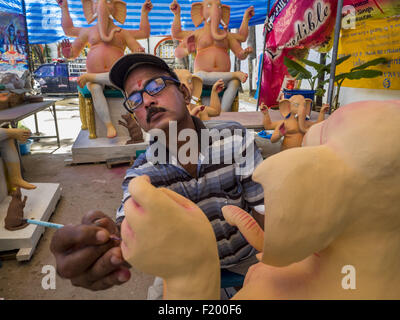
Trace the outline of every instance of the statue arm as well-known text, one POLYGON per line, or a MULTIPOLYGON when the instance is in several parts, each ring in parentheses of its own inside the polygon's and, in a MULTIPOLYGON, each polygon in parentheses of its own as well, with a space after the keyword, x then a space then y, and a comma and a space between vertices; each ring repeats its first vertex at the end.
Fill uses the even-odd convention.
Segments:
POLYGON ((228 35, 229 47, 237 58, 241 60, 242 60, 246 59, 251 52, 253 52, 253 48, 249 47, 245 49, 242 48, 240 42, 235 38, 234 34, 230 33, 228 35))
POLYGON ((149 12, 152 10, 153 6, 150 0, 146 0, 142 7, 141 14, 140 26, 139 30, 130 30, 128 31, 131 37, 135 38, 136 39, 146 39, 150 37, 150 33, 151 29, 149 19, 149 12))
POLYGON ((77 58, 87 43, 88 41, 88 36, 87 31, 86 33, 83 27, 77 38, 71 45, 68 40, 63 40, 62 44, 63 48, 62 51, 64 56, 69 59, 73 59, 77 58), (68 47, 70 47, 70 49, 68 52, 68 47), (65 47, 67 47, 67 50, 65 50, 65 47))
POLYGON ((180 5, 176 2, 178 1, 174 0, 170 5, 170 9, 174 15, 174 19, 171 28, 171 34, 173 39, 182 41, 185 38, 189 36, 192 32, 190 31, 183 31, 181 25, 181 12, 180 5))
POLYGON ((274 143, 278 142, 281 138, 282 136, 280 132, 280 129, 279 129, 281 125, 284 121, 281 121, 276 127, 272 135, 270 140, 271 140, 272 143, 274 143))
POLYGON ((126 30, 122 30, 127 47, 129 48, 132 53, 139 52, 144 52, 145 50, 135 38, 136 37, 133 37, 131 33, 127 32, 126 30))
POLYGON ((196 41, 195 32, 189 32, 189 36, 188 36, 182 41, 181 42, 175 50, 175 56, 180 59, 181 59, 196 51, 196 41))
POLYGON ((240 42, 243 42, 247 40, 249 32, 249 23, 250 19, 254 16, 254 8, 255 7, 251 6, 246 11, 243 17, 243 19, 240 27, 238 33, 235 33, 234 36, 235 39, 240 42))
POLYGON ((67 0, 57 0, 57 1, 61 8, 62 12, 62 27, 64 32, 66 36, 73 37, 78 37, 80 32, 82 28, 78 27, 75 27, 72 20, 70 16, 67 0))
POLYGON ((207 108, 208 115, 212 117, 219 116, 221 112, 221 104, 220 99, 218 93, 223 90, 224 86, 224 82, 220 79, 213 85, 210 100, 210 104, 209 108, 207 108))

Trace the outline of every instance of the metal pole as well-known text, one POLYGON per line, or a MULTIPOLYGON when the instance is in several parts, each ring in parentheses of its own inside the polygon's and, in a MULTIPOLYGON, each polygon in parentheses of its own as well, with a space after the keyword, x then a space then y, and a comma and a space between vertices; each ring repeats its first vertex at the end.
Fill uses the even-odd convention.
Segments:
POLYGON ((328 101, 327 101, 329 105, 329 114, 331 114, 333 96, 335 77, 337 59, 339 40, 341 28, 342 12, 343 4, 343 0, 338 0, 336 19, 335 31, 333 48, 331 65, 330 74, 330 79, 328 93, 328 101))
MULTIPOLYGON (((261 93, 260 91, 263 77, 263 71, 265 51, 266 41, 268 33, 269 16, 271 8, 271 0, 268 0, 267 13, 266 21, 264 24, 264 26, 266 26, 264 30, 264 34, 263 51, 261 58, 262 59, 260 69, 261 67, 260 77, 258 85, 258 90, 257 88, 258 94, 258 98, 256 110, 257 112, 259 109, 261 93)), ((257 53, 257 48, 256 51, 257 53)))
POLYGON ((26 45, 26 49, 28 61, 28 68, 31 73, 33 72, 33 67, 31 59, 31 55, 29 41, 28 31, 26 15, 26 9, 25 0, 23 0, 21 1, 22 7, 22 11, 24 18, 25 33, 26 45))

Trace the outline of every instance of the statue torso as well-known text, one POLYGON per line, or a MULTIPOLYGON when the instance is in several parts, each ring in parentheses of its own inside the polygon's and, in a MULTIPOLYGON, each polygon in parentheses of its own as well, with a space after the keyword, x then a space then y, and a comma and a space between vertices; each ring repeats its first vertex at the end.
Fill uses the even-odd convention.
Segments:
POLYGON ((217 41, 212 38, 211 33, 207 31, 205 27, 201 29, 196 31, 195 36, 196 36, 197 50, 194 65, 195 72, 201 71, 212 72, 230 72, 231 65, 229 53, 229 44, 227 39, 217 41))
POLYGON ((97 25, 89 28, 88 33, 88 42, 90 46, 89 52, 87 58, 87 72, 99 73, 108 72, 111 68, 115 61, 124 55, 124 52, 126 45, 122 32, 123 30, 115 33, 113 38, 110 42, 106 43, 101 40, 97 25))

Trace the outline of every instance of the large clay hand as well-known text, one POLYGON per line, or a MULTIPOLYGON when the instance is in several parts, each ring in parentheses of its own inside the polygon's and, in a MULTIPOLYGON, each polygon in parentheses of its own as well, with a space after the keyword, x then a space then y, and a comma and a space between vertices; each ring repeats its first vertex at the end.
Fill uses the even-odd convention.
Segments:
POLYGON ((172 11, 174 15, 180 14, 181 10, 181 8, 179 4, 176 0, 174 0, 170 5, 170 10, 172 11))
POLYGON ((124 211, 126 216, 121 227, 122 242, 121 247, 124 258, 133 266, 141 271, 162 277, 166 283, 164 298, 171 299, 187 299, 206 298, 213 299, 219 297, 219 262, 215 235, 209 221, 202 211, 191 201, 166 188, 156 188, 152 186, 147 176, 141 176, 131 180, 129 187, 131 197, 125 202, 124 211))
POLYGON ((58 274, 64 278, 70 279, 73 285, 86 288, 92 290, 103 290, 124 283, 129 280, 130 274, 127 263, 123 260, 121 250, 119 246, 120 241, 110 239, 110 235, 114 234, 118 235, 118 229, 115 223, 103 213, 96 211, 92 211, 85 215, 80 225, 69 225, 57 230, 52 239, 50 249, 56 258, 57 270, 58 274))
POLYGON ((62 53, 64 57, 69 58, 72 56, 72 45, 68 39, 64 39, 61 43, 61 47, 62 53))
POLYGON ((196 46, 195 35, 193 34, 189 36, 186 41, 187 49, 189 53, 192 53, 196 51, 196 46))
POLYGON ((153 9, 153 5, 151 1, 152 0, 146 0, 142 7, 142 12, 148 13, 153 9))
POLYGON ((222 208, 222 212, 225 219, 231 226, 236 226, 243 235, 250 245, 251 245, 257 250, 261 252, 263 249, 264 236, 264 232, 253 217, 242 209, 236 206, 229 205, 222 208))

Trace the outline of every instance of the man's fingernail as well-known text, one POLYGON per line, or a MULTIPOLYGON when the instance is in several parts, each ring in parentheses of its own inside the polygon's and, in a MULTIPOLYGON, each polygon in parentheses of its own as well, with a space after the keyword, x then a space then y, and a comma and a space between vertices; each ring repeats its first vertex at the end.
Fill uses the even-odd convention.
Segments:
POLYGON ((118 281, 121 282, 125 282, 130 278, 124 273, 120 273, 118 276, 118 281))
POLYGON ((115 265, 118 265, 122 263, 122 260, 119 258, 115 256, 112 256, 111 259, 111 263, 115 265))
POLYGON ((96 238, 98 241, 102 241, 103 242, 107 240, 107 234, 103 231, 98 231, 96 234, 96 238))

